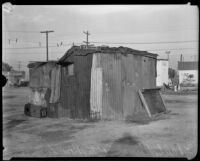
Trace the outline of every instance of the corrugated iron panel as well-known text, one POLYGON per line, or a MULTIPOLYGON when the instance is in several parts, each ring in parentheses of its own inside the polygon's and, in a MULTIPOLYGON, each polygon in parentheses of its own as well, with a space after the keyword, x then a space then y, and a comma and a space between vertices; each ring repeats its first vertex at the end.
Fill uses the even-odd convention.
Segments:
POLYGON ((67 72, 67 68, 66 66, 63 70, 62 79, 62 87, 61 91, 63 114, 64 112, 66 117, 70 116, 70 118, 88 118, 90 115, 90 89, 91 73, 92 59, 92 55, 88 55, 86 56, 74 56, 70 57, 70 61, 74 63, 74 74, 73 76, 69 76, 67 72))
POLYGON ((100 119, 102 116, 102 68, 100 66, 101 55, 96 53, 97 54, 93 54, 92 68, 91 71, 91 81, 90 98, 90 117, 93 118, 100 119))
POLYGON ((118 119, 122 118, 123 114, 122 104, 122 100, 121 81, 122 83, 121 76, 121 55, 117 54, 102 54, 102 59, 101 63, 103 71, 103 100, 102 105, 103 103, 102 110, 102 118, 107 119, 118 119))

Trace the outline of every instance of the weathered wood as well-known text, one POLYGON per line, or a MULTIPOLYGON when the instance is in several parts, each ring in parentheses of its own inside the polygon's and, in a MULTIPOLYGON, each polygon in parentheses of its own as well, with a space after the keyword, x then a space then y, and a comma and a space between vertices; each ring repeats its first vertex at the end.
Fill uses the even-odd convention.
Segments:
POLYGON ((163 101, 161 98, 161 94, 160 96, 159 89, 157 88, 153 88, 151 89, 144 89, 143 93, 142 91, 143 97, 144 97, 149 108, 150 112, 152 115, 158 113, 160 113, 167 110, 166 109, 164 106, 163 101))
POLYGON ((148 106, 145 100, 145 98, 144 98, 142 93, 140 89, 139 88, 138 92, 141 99, 142 103, 144 106, 147 112, 149 117, 151 118, 151 114, 148 106))
POLYGON ((166 110, 167 110, 166 107, 164 100, 160 91, 159 92, 160 96, 164 107, 165 109, 166 110))

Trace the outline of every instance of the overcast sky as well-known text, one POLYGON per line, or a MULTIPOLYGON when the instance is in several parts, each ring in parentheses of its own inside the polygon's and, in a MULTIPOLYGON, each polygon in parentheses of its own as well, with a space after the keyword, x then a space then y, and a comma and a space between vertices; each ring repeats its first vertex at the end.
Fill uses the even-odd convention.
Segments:
MULTIPOLYGON (((196 6, 184 5, 156 5, 143 6, 135 5, 116 5, 112 6, 92 5, 64 6, 55 5, 49 6, 29 6, 14 6, 11 12, 3 11, 3 61, 7 62, 17 69, 18 65, 18 61, 21 61, 21 68, 24 69, 28 62, 33 60, 40 61, 46 61, 46 48, 32 48, 33 47, 40 47, 38 42, 41 42, 41 46, 45 47, 45 34, 40 33, 40 31, 47 30, 54 30, 54 32, 49 34, 49 46, 54 46, 49 48, 49 60, 55 60, 61 57, 71 46, 73 42, 78 45, 86 39, 86 35, 82 32, 87 30, 90 32, 89 41, 114 43, 157 42, 191 41, 192 42, 179 43, 157 44, 159 43, 145 44, 109 44, 103 43, 102 44, 112 46, 125 46, 140 50, 146 50, 150 52, 159 54, 159 58, 167 58, 165 52, 170 49, 170 64, 173 68, 177 68, 177 62, 180 58, 180 54, 183 54, 185 62, 194 60, 193 55, 198 55, 198 42, 194 42, 198 40, 198 9, 196 6), (57 47, 57 42, 59 45, 62 41, 64 45, 57 47), (26 48, 30 46, 30 50, 26 48), (9 45, 9 39, 11 40, 9 45)), ((94 45, 100 45, 102 43, 97 44, 94 45)))

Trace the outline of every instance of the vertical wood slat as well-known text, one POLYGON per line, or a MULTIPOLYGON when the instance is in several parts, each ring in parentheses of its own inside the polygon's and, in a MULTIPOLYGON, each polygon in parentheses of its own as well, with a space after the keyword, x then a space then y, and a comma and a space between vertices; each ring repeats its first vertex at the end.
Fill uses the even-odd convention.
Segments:
POLYGON ((151 114, 148 106, 146 102, 140 89, 139 90, 138 92, 142 102, 144 106, 146 111, 147 111, 149 117, 151 118, 151 114))

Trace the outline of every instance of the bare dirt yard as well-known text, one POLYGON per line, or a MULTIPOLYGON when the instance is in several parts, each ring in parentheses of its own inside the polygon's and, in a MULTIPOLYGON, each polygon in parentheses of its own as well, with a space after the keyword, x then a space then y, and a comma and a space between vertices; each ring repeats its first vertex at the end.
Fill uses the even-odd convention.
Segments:
POLYGON ((3 159, 9 159, 12 157, 86 157, 94 156, 99 157, 108 157, 112 156, 123 157, 146 157, 186 157, 190 159, 194 158, 197 152, 197 94, 187 95, 163 95, 166 107, 171 112, 162 116, 159 120, 143 123, 139 123, 120 121, 100 121, 96 122, 88 121, 82 121, 65 119, 37 118, 29 117, 24 115, 24 104, 28 102, 28 88, 24 87, 19 88, 3 88, 3 144, 4 148, 3 153, 3 159))

